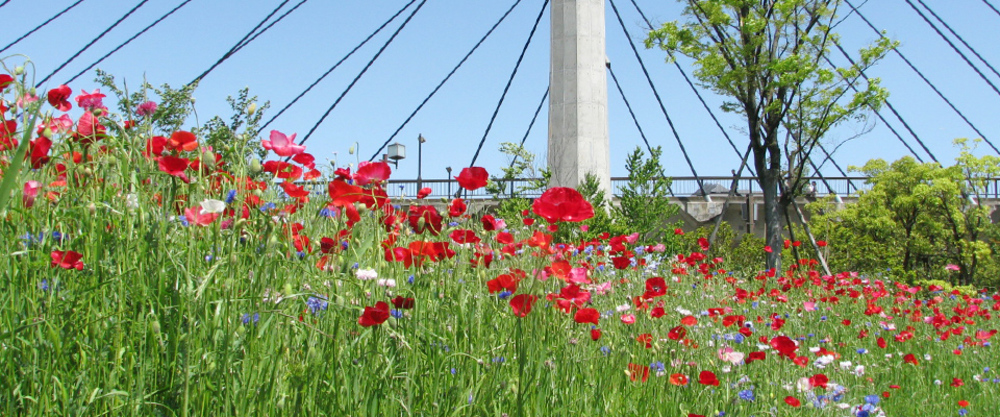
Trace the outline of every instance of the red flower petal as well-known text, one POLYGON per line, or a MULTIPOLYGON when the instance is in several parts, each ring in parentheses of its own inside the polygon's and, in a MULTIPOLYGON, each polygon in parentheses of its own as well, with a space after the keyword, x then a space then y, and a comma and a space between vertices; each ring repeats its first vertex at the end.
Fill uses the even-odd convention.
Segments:
POLYGON ((485 186, 488 181, 488 173, 486 169, 479 167, 467 167, 462 170, 459 176, 455 177, 461 187, 471 191, 485 186))

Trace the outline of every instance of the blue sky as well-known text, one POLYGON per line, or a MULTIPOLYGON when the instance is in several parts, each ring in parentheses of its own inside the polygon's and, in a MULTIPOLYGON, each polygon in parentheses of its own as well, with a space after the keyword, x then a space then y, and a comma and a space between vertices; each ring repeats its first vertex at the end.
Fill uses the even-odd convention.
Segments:
MULTIPOLYGON (((306 143, 318 161, 335 160, 341 165, 368 159, 515 0, 430 0, 306 143), (360 151, 354 156, 347 154, 352 146, 360 151)), ((271 103, 273 115, 408 1, 404 0, 311 0, 212 72, 195 93, 198 124, 215 115, 230 116, 226 97, 243 88, 271 103)), ((525 0, 395 139, 408 147, 409 158, 401 162, 393 178, 416 178, 417 134, 424 134, 423 178, 445 178, 447 165, 458 168, 469 164, 543 1, 525 0)), ((98 66, 134 87, 144 78, 154 85, 180 86, 203 72, 281 1, 195 0, 98 66)), ((902 0, 869 0, 861 9, 872 22, 901 43, 900 49, 987 137, 1000 146, 1000 97, 902 0)), ((700 175, 727 175, 740 161, 673 65, 667 65, 660 50, 639 50, 700 175)), ((890 102, 943 163, 950 164, 957 153, 953 138, 978 136, 894 54, 869 73, 891 91, 890 102)), ((548 82, 549 17, 546 13, 476 164, 496 174, 507 159, 495 150, 502 141, 520 141, 548 82)), ((135 2, 88 0, 2 55, 25 54, 33 60, 40 80, 124 14, 135 2)), ((607 7, 608 57, 652 144, 664 146, 666 173, 677 176, 691 175, 615 18, 607 7)), ((268 128, 304 136, 400 23, 398 19, 268 128)), ((989 62, 1000 66, 1000 18, 980 0, 924 0, 989 62)), ((55 76, 47 86, 56 87, 181 2, 156 0, 148 3, 55 76)), ((69 5, 71 0, 13 0, 1 9, 0 48, 69 5)), ((861 164, 871 158, 896 159, 909 153, 880 121, 870 133, 841 145, 834 158, 844 166, 861 164)), ((642 142, 616 89, 609 85, 612 176, 623 176, 625 156, 642 142)), ((856 51, 876 36, 854 15, 837 28, 847 49, 856 51)), ((660 0, 636 0, 654 22, 681 19, 679 2, 660 0)), ((706 92, 706 99, 739 147, 746 146, 740 118, 717 110, 723 99, 706 92)), ((526 143, 544 165, 547 119, 544 110, 526 143)), ((645 37, 639 16, 628 0, 615 0, 633 39, 645 37)), ((861 127, 847 124, 828 135, 830 148, 853 136, 861 127)), ((75 94, 95 88, 93 70, 71 84, 75 94)), ((919 146, 890 113, 884 115, 915 149, 919 146)), ((829 165, 822 168, 825 175, 840 175, 829 165)), ((1000 80, 980 64, 996 85, 1000 80)), ((844 58, 834 53, 834 60, 842 65, 844 58)))

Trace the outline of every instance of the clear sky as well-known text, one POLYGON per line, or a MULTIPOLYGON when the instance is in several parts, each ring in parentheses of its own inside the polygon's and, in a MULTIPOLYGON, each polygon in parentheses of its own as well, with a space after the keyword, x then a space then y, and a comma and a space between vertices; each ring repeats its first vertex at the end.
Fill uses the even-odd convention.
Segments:
MULTIPOLYGON (((341 165, 367 160, 512 4, 516 0, 429 0, 306 143, 318 161, 335 160, 341 165), (360 153, 347 155, 352 146, 360 153)), ((311 0, 212 72, 195 92, 198 124, 215 115, 230 116, 226 97, 243 88, 271 103, 273 115, 404 5, 409 0, 311 0)), ((544 0, 525 0, 395 139, 407 146, 409 157, 401 163, 392 178, 417 177, 417 136, 424 134, 423 178, 445 178, 445 166, 468 166, 544 0)), ((195 0, 97 66, 134 87, 144 78, 154 85, 182 86, 204 71, 281 2, 277 0, 195 0)), ((875 25, 902 43, 900 49, 987 137, 1000 146, 1000 97, 902 0, 870 0, 860 9, 875 25)), ((740 161, 673 65, 665 64, 662 50, 639 50, 700 175, 727 175, 740 161)), ((953 138, 979 136, 894 54, 869 73, 891 91, 890 102, 943 163, 950 164, 956 155, 953 138)), ((135 5, 136 1, 86 0, 71 11, 1 55, 24 54, 32 59, 41 80, 135 5)), ((507 159, 495 150, 501 142, 521 140, 548 82, 549 17, 546 13, 476 164, 496 174, 507 159)), ((677 176, 691 175, 609 5, 607 10, 608 56, 651 143, 664 147, 666 173, 677 176)), ((404 19, 400 17, 268 128, 305 135, 404 19)), ((924 0, 992 65, 1000 65, 1000 17, 981 0, 924 0)), ((61 84, 182 1, 152 0, 51 79, 47 88, 61 84)), ((0 48, 70 5, 73 0, 12 0, 0 9, 0 48)), ((870 133, 842 145, 834 156, 843 166, 860 164, 873 157, 894 160, 909 153, 880 121, 870 133)), ((625 156, 642 142, 613 83, 609 89, 612 176, 625 176, 625 156)), ((850 15, 837 29, 846 48, 855 52, 877 36, 859 18, 850 15)), ((660 0, 636 0, 653 22, 681 19, 679 2, 660 0)), ((718 111, 722 99, 705 92, 709 104, 739 147, 746 146, 740 117, 718 111)), ((547 118, 544 110, 527 141, 527 147, 545 164, 547 118)), ((615 0, 633 40, 640 41, 645 37, 640 18, 629 0, 615 0)), ((826 141, 831 149, 861 129, 856 123, 834 130, 826 141)), ((75 94, 95 88, 93 70, 71 84, 75 94)), ((885 116, 915 149, 919 147, 896 118, 886 111, 885 116)), ((975 60, 996 86, 1000 78, 975 60)), ((833 177, 840 174, 827 164, 822 172, 833 177)), ((841 65, 846 61, 835 51, 832 58, 841 65)), ((284 11, 300 2, 291 0, 284 11)), ((691 75, 690 63, 681 62, 691 75)))

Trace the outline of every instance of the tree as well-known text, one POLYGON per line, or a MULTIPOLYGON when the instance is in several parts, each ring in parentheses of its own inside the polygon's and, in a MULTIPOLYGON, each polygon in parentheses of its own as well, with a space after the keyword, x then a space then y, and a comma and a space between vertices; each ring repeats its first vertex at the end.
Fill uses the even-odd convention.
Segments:
POLYGON ((615 221, 627 232, 639 232, 643 243, 661 242, 666 238, 673 235, 673 224, 667 223, 667 219, 676 216, 680 209, 670 201, 670 189, 672 180, 663 176, 663 170, 660 160, 662 153, 661 147, 652 148, 648 159, 644 159, 644 154, 641 148, 637 147, 627 159, 628 183, 622 187, 619 205, 613 208, 615 221))
POLYGON ((827 206, 814 219, 824 234, 830 237, 841 257, 836 260, 841 268, 870 272, 880 271, 887 267, 904 273, 908 278, 922 277, 939 278, 963 285, 975 283, 979 285, 991 284, 996 275, 996 226, 989 221, 992 208, 978 203, 993 180, 1000 172, 1000 158, 992 156, 975 157, 964 139, 955 141, 963 149, 954 166, 942 167, 936 163, 919 163, 910 157, 905 157, 890 164, 880 159, 871 160, 860 168, 851 168, 867 175, 872 189, 860 193, 856 203, 839 209, 827 206))
POLYGON ((668 22, 648 35, 647 47, 659 46, 673 57, 677 52, 694 60, 695 75, 703 86, 731 99, 722 105, 724 111, 735 112, 744 116, 755 167, 763 193, 767 243, 774 251, 768 255, 767 267, 780 269, 780 251, 782 247, 781 214, 794 197, 792 193, 779 193, 779 189, 799 190, 796 185, 801 179, 803 166, 820 140, 832 127, 852 118, 864 118, 865 109, 877 109, 888 95, 875 79, 863 79, 862 72, 880 60, 895 44, 884 37, 875 44, 862 50, 851 66, 836 68, 826 60, 830 47, 838 40, 833 30, 841 0, 680 0, 686 3, 684 14, 689 17, 687 23, 668 22), (782 140, 790 144, 785 147, 799 156, 783 163, 782 140), (787 173, 790 187, 782 183, 783 171, 787 173))

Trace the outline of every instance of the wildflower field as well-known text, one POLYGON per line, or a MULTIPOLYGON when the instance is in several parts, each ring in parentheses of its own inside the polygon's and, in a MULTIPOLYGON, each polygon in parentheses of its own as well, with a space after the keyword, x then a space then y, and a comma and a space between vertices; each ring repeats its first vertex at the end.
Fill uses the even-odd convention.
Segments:
MULTIPOLYGON (((758 271, 713 256, 706 238, 689 248, 672 242, 640 243, 640 233, 588 236, 578 222, 594 216, 594 208, 575 189, 551 188, 519 216, 494 217, 473 200, 396 199, 381 186, 392 172, 386 163, 364 163, 324 175, 295 135, 274 131, 249 143, 268 154, 263 163, 226 158, 192 131, 158 131, 155 121, 167 107, 151 101, 126 103, 121 114, 106 109, 101 92, 76 92, 66 86, 33 93, 24 70, 0 73, 0 212, 0 272, 0 415, 189 416, 227 415, 392 416, 428 415, 485 416, 996 416, 1000 407, 1000 365, 994 345, 1000 298, 994 291, 962 291, 912 285, 875 270, 824 274, 813 259, 790 260, 786 269, 758 271), (302 180, 322 180, 321 191, 303 187, 302 180)), ((488 172, 476 167, 463 169, 456 181, 467 190, 486 186, 488 172)))

